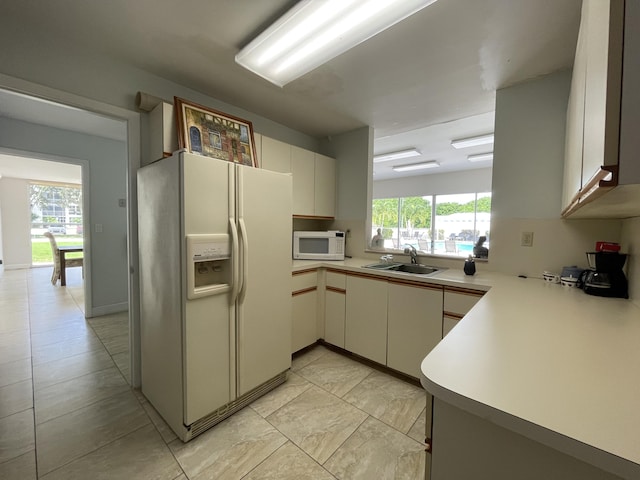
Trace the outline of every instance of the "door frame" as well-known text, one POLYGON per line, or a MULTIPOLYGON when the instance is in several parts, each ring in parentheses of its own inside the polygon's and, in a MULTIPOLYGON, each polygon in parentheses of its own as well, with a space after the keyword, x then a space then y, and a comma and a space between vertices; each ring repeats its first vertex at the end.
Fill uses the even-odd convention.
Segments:
POLYGON ((137 217, 137 201, 136 172, 140 166, 140 113, 84 97, 6 75, 0 73, 0 88, 17 92, 100 114, 126 122, 127 136, 127 170, 126 174, 127 184, 127 246, 129 273, 128 286, 131 383, 133 387, 140 387, 140 321, 139 308, 140 304, 139 293, 137 217))

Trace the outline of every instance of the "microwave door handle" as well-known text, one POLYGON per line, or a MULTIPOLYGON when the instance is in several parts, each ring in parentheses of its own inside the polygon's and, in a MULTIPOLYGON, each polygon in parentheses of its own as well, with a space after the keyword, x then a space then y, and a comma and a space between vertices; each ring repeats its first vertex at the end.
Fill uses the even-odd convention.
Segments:
POLYGON ((239 252, 238 231, 234 219, 230 216, 229 222, 232 240, 232 288, 230 298, 230 304, 234 304, 238 296, 239 291, 241 287, 240 283, 239 266, 239 252))

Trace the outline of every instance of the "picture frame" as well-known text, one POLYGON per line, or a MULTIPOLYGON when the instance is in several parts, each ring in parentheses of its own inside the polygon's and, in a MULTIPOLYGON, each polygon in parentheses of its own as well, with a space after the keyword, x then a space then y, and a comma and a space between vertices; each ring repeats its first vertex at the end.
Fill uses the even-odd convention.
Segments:
POLYGON ((174 97, 174 105, 176 112, 178 136, 178 147, 191 153, 258 168, 252 122, 185 100, 178 97, 174 97))

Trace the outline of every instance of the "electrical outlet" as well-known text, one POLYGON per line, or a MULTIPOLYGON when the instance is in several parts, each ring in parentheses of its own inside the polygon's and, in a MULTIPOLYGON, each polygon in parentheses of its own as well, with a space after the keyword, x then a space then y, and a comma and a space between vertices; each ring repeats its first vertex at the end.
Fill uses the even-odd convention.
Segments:
POLYGON ((521 237, 521 246, 530 247, 534 246, 533 245, 533 239, 534 233, 532 232, 522 232, 521 237))
POLYGON ((118 200, 118 206, 124 208, 126 207, 126 199, 121 199, 123 198, 119 199, 118 200))

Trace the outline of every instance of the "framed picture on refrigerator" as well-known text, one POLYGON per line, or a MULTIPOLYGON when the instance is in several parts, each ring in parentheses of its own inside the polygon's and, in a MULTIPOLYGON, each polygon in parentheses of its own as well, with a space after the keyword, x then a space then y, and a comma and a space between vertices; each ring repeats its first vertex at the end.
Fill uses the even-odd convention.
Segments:
POLYGON ((174 103, 177 114, 178 147, 192 153, 249 166, 257 167, 257 161, 252 123, 246 120, 193 103, 178 97, 174 97, 174 103))

